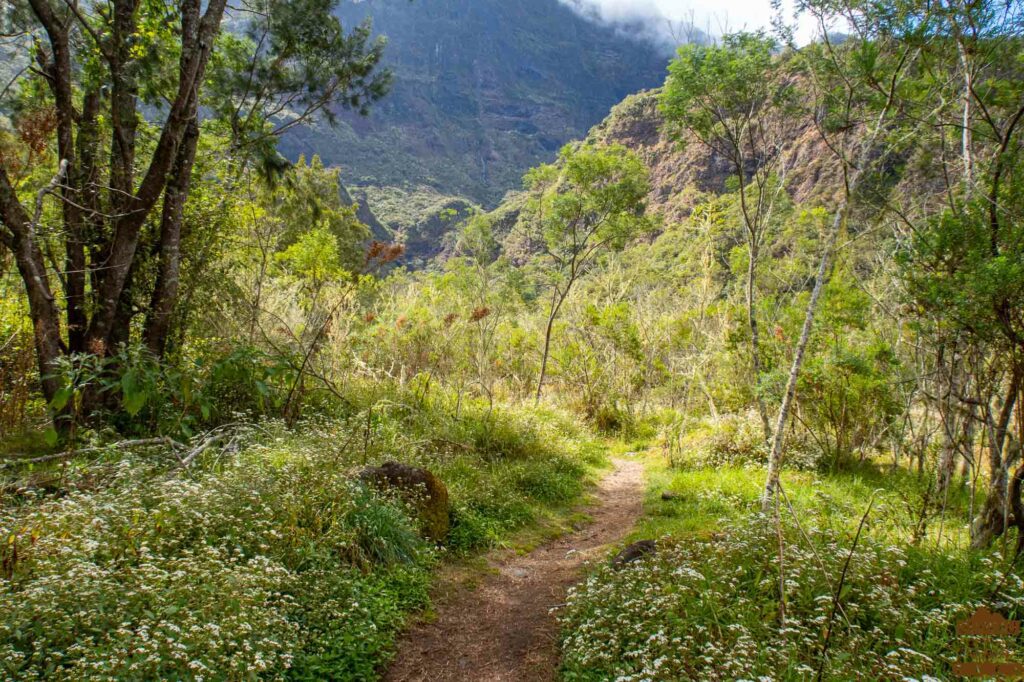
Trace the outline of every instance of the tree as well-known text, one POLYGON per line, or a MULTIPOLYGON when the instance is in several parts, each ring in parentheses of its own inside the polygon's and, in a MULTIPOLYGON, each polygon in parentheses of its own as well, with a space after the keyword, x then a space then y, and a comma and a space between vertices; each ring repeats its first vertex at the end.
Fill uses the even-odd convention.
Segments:
POLYGON ((848 229, 848 221, 868 179, 885 170, 882 162, 893 150, 888 140, 907 75, 919 54, 910 38, 923 29, 904 13, 893 19, 882 9, 853 0, 836 4, 830 0, 807 0, 800 5, 818 22, 821 42, 801 49, 797 54, 801 75, 809 85, 811 121, 842 171, 843 193, 832 213, 832 218, 824 237, 820 258, 790 367, 770 447, 763 501, 766 509, 776 502, 783 455, 785 432, 822 294, 830 278, 832 262, 839 235, 848 229), (845 20, 855 33, 840 45, 833 44, 828 29, 837 17, 845 20))
MULTIPOLYGON (((1021 446, 1010 427, 1014 409, 1024 385, 1024 220, 1024 181, 1013 160, 1022 152, 1019 139, 999 156, 1009 164, 1000 172, 997 167, 1002 162, 985 153, 993 150, 980 146, 975 150, 974 173, 976 186, 994 182, 993 174, 999 171, 1001 188, 996 194, 983 193, 916 224, 900 258, 907 294, 919 311, 921 323, 934 337, 945 340, 943 345, 964 358, 979 354, 998 359, 999 369, 995 381, 985 382, 977 371, 971 380, 945 381, 935 399, 946 405, 944 421, 968 419, 959 428, 968 429, 968 423, 977 421, 986 432, 989 453, 990 487, 985 506, 972 524, 972 543, 982 547, 1005 530, 1008 505, 1007 492, 1009 471, 1021 455, 1021 446), (960 349, 949 340, 960 338, 960 349), (995 196, 995 214, 990 210, 995 196)), ((940 477, 945 477, 954 462, 946 461, 940 467, 940 477)), ((958 429, 946 428, 947 439, 956 442, 958 429)), ((998 107, 988 106, 993 117, 998 107)))
POLYGON ((1013 414, 1024 383, 1024 233, 1021 228, 1024 211, 1024 179, 1019 171, 1024 145, 1024 79, 1020 60, 1006 57, 1019 52, 1024 30, 1024 10, 1019 3, 971 2, 917 3, 906 7, 913 24, 926 28, 910 36, 923 64, 921 76, 901 100, 903 135, 928 140, 937 151, 923 169, 938 180, 933 198, 901 196, 893 200, 900 251, 897 257, 907 302, 914 307, 916 323, 932 346, 937 377, 926 396, 939 410, 943 442, 937 474, 940 492, 949 484, 958 450, 973 463, 973 433, 980 428, 988 449, 989 486, 984 507, 971 523, 972 544, 981 548, 1005 530, 1011 502, 1008 498, 1009 471, 1020 456, 1021 446, 1012 429, 1013 414))
POLYGON ((270 153, 275 136, 294 123, 294 118, 275 127, 275 117, 295 108, 300 122, 322 113, 330 118, 330 105, 360 109, 385 93, 389 75, 377 68, 384 43, 370 41, 367 25, 347 34, 331 14, 332 0, 260 0, 237 10, 249 36, 218 38, 227 9, 225 0, 138 3, 124 0, 101 4, 31 0, 5 5, 5 20, 34 38, 33 68, 20 89, 22 110, 53 109, 56 147, 49 184, 34 189, 15 177, 5 155, 0 162, 0 242, 13 253, 27 294, 44 397, 51 401, 60 386, 54 370, 62 356, 85 352, 106 356, 131 339, 132 322, 140 307, 148 309, 142 337, 154 353, 162 354, 179 291, 183 213, 190 194, 196 150, 204 128, 198 113, 209 108, 229 122, 241 166, 249 158, 281 161, 270 153), (45 197, 54 196, 61 202, 58 226, 43 225, 45 197), (155 278, 146 282, 141 265, 148 260, 157 263, 155 278))
POLYGON ((746 241, 748 258, 745 287, 747 320, 750 332, 751 364, 755 395, 766 441, 771 438, 771 428, 762 389, 762 366, 759 323, 756 312, 756 272, 777 197, 784 189, 777 176, 784 175, 781 151, 786 138, 785 115, 792 87, 780 74, 774 55, 776 43, 761 33, 737 33, 724 36, 720 45, 685 44, 669 67, 669 75, 662 94, 662 110, 677 140, 685 142, 690 135, 727 162, 738 186, 738 197, 746 241))
POLYGON ((546 374, 554 323, 574 284, 590 270, 598 256, 605 251, 621 249, 633 238, 648 231, 651 225, 644 212, 649 185, 647 169, 635 155, 619 145, 603 147, 585 144, 577 146, 569 145, 563 148, 556 163, 543 165, 526 173, 525 182, 531 194, 525 214, 525 224, 532 240, 541 251, 545 277, 551 289, 535 402, 539 403, 546 374))

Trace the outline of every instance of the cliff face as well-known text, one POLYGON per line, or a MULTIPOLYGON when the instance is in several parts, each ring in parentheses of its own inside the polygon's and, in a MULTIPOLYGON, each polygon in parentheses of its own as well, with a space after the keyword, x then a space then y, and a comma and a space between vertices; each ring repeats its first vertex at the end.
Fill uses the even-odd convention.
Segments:
MULTIPOLYGON (((486 206, 495 206, 508 189, 518 187, 524 170, 552 158, 562 144, 581 137, 627 94, 662 83, 668 58, 663 49, 583 18, 557 0, 346 0, 337 10, 346 27, 372 17, 375 32, 389 36, 385 60, 397 76, 391 94, 374 107, 368 119, 345 114, 337 128, 296 129, 283 140, 282 149, 289 157, 316 152, 327 164, 343 166, 343 179, 350 186, 392 187, 462 197, 486 206)), ((385 224, 389 220, 371 202, 371 206, 385 224)))
MULTIPOLYGON (((612 110, 607 118, 591 130, 587 139, 596 142, 622 144, 637 153, 650 169, 652 189, 648 202, 649 209, 670 223, 688 216, 702 193, 724 193, 732 169, 727 161, 695 140, 674 141, 665 129, 663 117, 658 108, 658 90, 649 90, 629 96, 612 110)), ((828 205, 836 201, 841 185, 840 169, 816 132, 806 125, 794 123, 787 132, 780 166, 790 198, 797 202, 816 202, 828 205)))
MULTIPOLYGON (((596 144, 621 144, 637 154, 649 169, 652 188, 647 200, 647 211, 669 225, 683 221, 699 203, 711 195, 725 193, 733 170, 727 160, 692 138, 675 139, 666 128, 659 106, 660 89, 653 89, 630 95, 612 109, 606 118, 591 129, 585 139, 596 144)), ((786 131, 780 168, 789 197, 796 202, 832 206, 841 198, 842 180, 840 168, 816 131, 804 122, 793 122, 786 131)), ((520 259, 527 256, 513 233, 523 202, 523 195, 512 194, 491 214, 495 219, 495 231, 504 239, 507 252, 520 259)))

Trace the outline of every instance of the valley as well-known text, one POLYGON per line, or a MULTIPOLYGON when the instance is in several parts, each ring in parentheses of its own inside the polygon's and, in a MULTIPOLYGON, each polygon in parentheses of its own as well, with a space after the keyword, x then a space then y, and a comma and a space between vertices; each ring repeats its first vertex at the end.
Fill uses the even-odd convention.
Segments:
POLYGON ((17 681, 254 680, 589 682, 948 680, 1013 671, 1024 661, 1024 246, 1024 7, 1021 3, 807 0, 796 6, 740 3, 763 27, 684 32, 662 24, 665 0, 164 0, 94 3, 17 0, 2 5, 0 103, 0 679, 17 681))

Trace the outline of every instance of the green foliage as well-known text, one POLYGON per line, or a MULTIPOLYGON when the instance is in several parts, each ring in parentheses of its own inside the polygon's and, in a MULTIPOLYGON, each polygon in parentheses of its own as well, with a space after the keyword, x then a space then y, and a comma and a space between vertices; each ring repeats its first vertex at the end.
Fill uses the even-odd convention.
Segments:
MULTIPOLYGON (((113 427, 125 434, 161 434, 189 438, 204 427, 215 426, 239 417, 250 418, 274 413, 281 403, 284 390, 293 372, 281 360, 254 348, 242 346, 226 351, 215 349, 175 365, 159 362, 146 348, 132 345, 105 359, 88 353, 65 357, 58 366, 59 388, 49 406, 52 411, 73 422, 82 417, 94 427, 113 427), (90 414, 82 414, 83 399, 90 391, 103 397, 101 410, 90 414)), ((55 433, 50 431, 51 445, 56 445, 55 433)))
POLYGON ((467 258, 475 264, 482 267, 486 267, 495 261, 499 253, 499 244, 494 234, 493 221, 491 217, 485 214, 477 214, 465 221, 460 229, 456 246, 456 252, 467 258))
POLYGON ((893 426, 893 422, 903 409, 897 392, 893 389, 892 380, 898 376, 898 367, 891 349, 883 345, 857 350, 841 340, 825 353, 816 356, 808 364, 800 380, 801 402, 804 407, 803 421, 811 436, 833 466, 838 466, 858 453, 863 459, 885 444, 881 437, 893 426))
MULTIPOLYGON (((850 552, 851 532, 830 527, 827 516, 805 519, 806 537, 787 519, 786 627, 778 624, 778 584, 772 564, 779 542, 768 518, 760 517, 729 524, 715 540, 662 541, 657 555, 617 570, 603 566, 571 592, 563 617, 564 680, 670 680, 724 676, 737 679, 801 680, 815 677, 821 664, 824 630, 830 619, 835 585, 850 552)), ((954 627, 981 605, 999 608, 1014 618, 1020 618, 1020 585, 1010 586, 992 602, 991 586, 999 583, 1002 569, 998 557, 957 554, 951 557, 933 550, 918 550, 871 537, 860 538, 843 586, 841 612, 835 616, 822 679, 837 680, 856 678, 898 680, 925 675, 942 680, 951 674, 951 665, 968 651, 954 627)), ((990 653, 997 661, 1017 653, 1011 642, 990 653)))
POLYGON ((929 315, 936 315, 950 326, 947 330, 962 329, 982 342, 1015 347, 1019 353, 1024 347, 1024 326, 1021 321, 1024 296, 1024 258, 1021 246, 1024 234, 1020 221, 1006 217, 1019 214, 1024 196, 1024 186, 1017 172, 1010 172, 999 211, 1008 215, 994 224, 989 199, 979 199, 970 202, 960 210, 946 210, 928 220, 899 255, 911 299, 929 315))
POLYGON ((219 38, 210 69, 211 110, 217 118, 229 127, 235 146, 253 156, 265 174, 271 177, 287 165, 277 151, 277 136, 296 125, 321 119, 327 125, 335 125, 337 113, 331 106, 354 110, 365 115, 370 105, 388 93, 392 79, 391 71, 379 69, 387 39, 373 36, 371 23, 366 21, 347 31, 335 14, 339 0, 258 0, 236 19, 241 31, 223 33, 219 38), (282 113, 290 120, 281 122, 282 113))
MULTIPOLYGON (((767 462, 768 451, 757 413, 748 411, 743 413, 722 415, 689 422, 685 421, 663 432, 664 444, 671 457, 673 466, 683 468, 704 468, 715 469, 728 466, 747 467, 761 467, 767 462)), ((795 470, 814 470, 821 466, 822 451, 817 446, 798 434, 786 440, 786 466, 795 470)))
POLYGON ((536 167, 525 175, 524 182, 533 195, 527 209, 530 230, 545 248, 559 270, 569 269, 576 262, 580 268, 599 248, 621 249, 633 238, 650 230, 652 225, 644 215, 644 202, 649 188, 648 171, 637 157, 622 146, 569 145, 561 150, 558 163, 536 167))
MULTIPOLYGON (((956 635, 955 626, 981 604, 1016 618, 1021 616, 1022 583, 1004 555, 965 549, 967 530, 957 517, 970 502, 964 490, 951 491, 944 510, 928 511, 929 528, 918 541, 913 540, 928 483, 902 470, 891 471, 869 466, 837 473, 783 472, 783 515, 786 627, 780 627, 778 537, 773 519, 761 513, 762 470, 729 466, 679 470, 647 457, 649 484, 644 516, 631 538, 658 538, 658 554, 617 569, 599 565, 571 593, 562 615, 563 677, 570 680, 726 678, 800 680, 816 677, 832 602, 862 516, 872 506, 850 563, 834 622, 823 679, 863 678, 893 680, 926 675, 945 680, 954 661, 972 660, 979 642, 956 635)), ((1017 641, 990 641, 992 660, 1011 660, 1020 653, 1017 641)))
POLYGON ((662 91, 661 108, 669 122, 693 133, 698 139, 724 154, 731 161, 729 149, 745 147, 744 133, 749 129, 752 120, 765 110, 782 102, 790 89, 777 87, 773 82, 775 75, 775 41, 763 34, 741 32, 724 35, 720 43, 706 45, 691 43, 679 48, 676 59, 669 65, 669 76, 662 91))
MULTIPOLYGON (((161 274, 161 220, 140 226, 136 261, 117 314, 129 318, 116 342, 57 358, 48 405, 23 389, 35 339, 70 344, 65 320, 50 337, 35 336, 25 299, 0 279, 0 426, 31 424, 20 415, 45 408, 70 424, 67 443, 101 444, 125 436, 169 435, 192 446, 247 423, 229 447, 211 449, 188 470, 161 448, 119 453, 99 446, 59 467, 49 464, 11 475, 0 517, 0 662, 17 678, 224 678, 369 679, 380 669, 408 612, 424 605, 435 559, 505 544, 514 530, 578 500, 603 453, 578 422, 643 441, 660 436, 671 469, 651 463, 654 484, 677 494, 664 501, 652 487, 641 531, 668 536, 658 556, 619 571, 599 568, 571 599, 565 616, 567 679, 807 678, 820 662, 822 628, 855 522, 875 489, 881 503, 855 553, 825 674, 880 679, 949 674, 952 621, 993 593, 1005 611, 1019 616, 1020 581, 989 554, 963 551, 967 517, 999 497, 998 472, 1016 458, 1020 416, 1010 412, 1006 449, 992 448, 992 415, 1017 400, 1023 293, 1018 62, 979 58, 973 91, 960 80, 987 40, 971 42, 924 6, 843 5, 856 37, 782 52, 766 35, 743 33, 680 49, 663 91, 628 101, 609 123, 644 151, 593 141, 563 147, 556 161, 526 173, 525 188, 491 214, 434 188, 454 172, 442 168, 419 185, 355 190, 388 214, 374 242, 334 171, 315 156, 289 167, 276 153, 277 134, 305 119, 333 118, 328 103, 360 110, 388 84, 368 24, 345 34, 329 0, 269 1, 219 39, 200 105, 207 112, 183 221, 181 292, 165 354, 144 350, 152 295, 161 274), (775 412, 787 381, 819 257, 834 234, 839 240, 785 429, 784 595, 778 594, 777 537, 758 514, 766 432, 759 417, 775 412), (449 486, 451 532, 440 551, 419 538, 413 508, 356 484, 359 468, 394 459, 428 468, 449 486), (693 159, 720 184, 722 160, 734 168, 720 195, 678 186, 679 158, 659 156, 690 135, 713 152, 693 159), (945 473, 967 458, 972 470, 936 495, 933 461, 945 455, 945 473), (854 169, 858 137, 885 114, 881 143, 854 169), (836 223, 828 206, 855 171, 867 174, 836 223), (551 375, 549 411, 516 406, 540 391, 546 371, 551 375), (668 132, 641 118, 659 96, 668 132), (919 465, 916 479, 903 470, 905 453, 919 465), (827 176, 832 152, 845 175, 827 176)), ((26 207, 50 178, 56 158, 47 84, 36 74, 18 91, 12 129, 0 131, 0 158, 26 207)), ((140 100, 156 108, 174 88, 178 10, 158 3, 139 6, 138 38, 130 47, 140 100)), ((67 278, 60 205, 41 193, 39 244, 47 274, 67 278)), ((75 96, 107 79, 101 54, 76 44, 75 96)), ((138 120, 140 162, 159 138, 157 124, 138 120)), ((831 14, 841 7, 830 1, 802 3, 803 10, 831 14)), ((457 96, 451 106, 478 120, 479 110, 457 96)), ((510 151, 491 140, 485 165, 510 151)), ((109 20, 100 12, 85 25, 100 30, 109 20)), ((0 275, 15 274, 4 250, 0 275)))
POLYGON ((469 403, 458 420, 449 414, 444 396, 431 400, 380 388, 351 395, 354 410, 303 423, 295 431, 268 420, 239 434, 240 451, 201 459, 188 474, 171 471, 150 453, 110 452, 96 463, 72 462, 66 475, 72 492, 63 498, 34 493, 0 509, 0 566, 0 603, 6 615, 0 630, 0 660, 6 675, 20 679, 193 678, 243 679, 252 674, 298 679, 368 679, 389 656, 394 638, 411 610, 424 606, 435 550, 420 538, 411 509, 356 482, 357 468, 402 455, 402 461, 429 467, 449 488, 454 524, 447 546, 454 553, 492 546, 545 511, 566 506, 580 497, 588 468, 600 462, 601 454, 573 424, 559 415, 515 412, 469 403), (105 482, 95 490, 87 483, 100 474, 105 482))
POLYGON ((314 291, 319 290, 326 282, 340 278, 345 272, 342 268, 336 240, 333 234, 325 228, 314 228, 298 237, 296 241, 282 251, 278 252, 275 257, 289 277, 295 279, 314 291))

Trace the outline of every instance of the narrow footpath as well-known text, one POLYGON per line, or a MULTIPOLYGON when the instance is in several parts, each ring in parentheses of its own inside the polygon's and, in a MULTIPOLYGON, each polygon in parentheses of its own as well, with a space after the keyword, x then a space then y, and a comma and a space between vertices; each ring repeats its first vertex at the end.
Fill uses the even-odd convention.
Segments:
POLYGON ((557 624, 552 609, 563 604, 568 588, 579 580, 582 563, 601 554, 606 546, 624 538, 641 514, 644 486, 642 465, 635 461, 616 459, 614 469, 599 483, 593 504, 582 510, 593 520, 581 529, 553 540, 520 557, 507 552, 493 553, 487 560, 496 571, 475 588, 461 587, 437 606, 437 619, 414 625, 400 640, 397 656, 384 677, 388 682, 543 682, 555 679, 559 660, 557 624))

